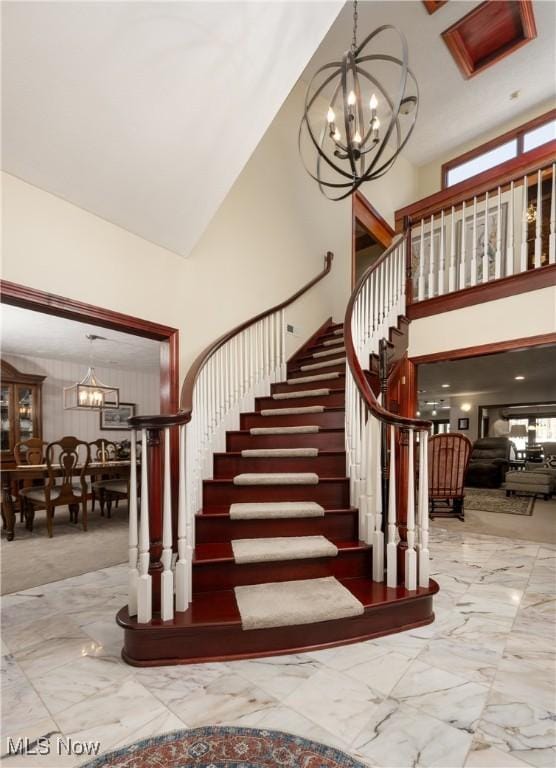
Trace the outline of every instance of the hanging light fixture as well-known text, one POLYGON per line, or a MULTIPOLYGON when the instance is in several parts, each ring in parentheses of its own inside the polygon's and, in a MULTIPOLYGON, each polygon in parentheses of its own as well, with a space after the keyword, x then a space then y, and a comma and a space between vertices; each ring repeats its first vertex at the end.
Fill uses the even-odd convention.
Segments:
POLYGON ((311 177, 316 180, 322 193, 331 200, 340 200, 349 196, 364 182, 379 178, 390 169, 411 135, 417 117, 419 96, 417 82, 408 65, 408 51, 405 36, 391 25, 380 26, 365 38, 361 45, 357 45, 357 25, 358 21, 357 0, 353 2, 353 37, 350 49, 343 54, 342 60, 329 63, 319 68, 311 80, 306 94, 304 111, 299 130, 299 150, 306 169, 311 177), (387 36, 396 38, 400 55, 375 51, 377 41, 387 36), (310 154, 310 163, 304 158, 310 154))
POLYGON ((104 384, 96 377, 95 370, 92 364, 92 357, 93 341, 105 338, 92 334, 87 334, 86 337, 90 342, 89 366, 86 376, 79 382, 69 387, 65 387, 63 391, 65 410, 93 410, 114 409, 119 407, 119 388, 109 386, 104 384))

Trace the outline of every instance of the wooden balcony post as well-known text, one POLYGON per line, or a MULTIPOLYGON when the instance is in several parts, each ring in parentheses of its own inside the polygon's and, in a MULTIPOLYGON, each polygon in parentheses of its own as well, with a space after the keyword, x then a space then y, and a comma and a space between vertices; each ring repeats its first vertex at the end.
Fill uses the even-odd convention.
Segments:
POLYGON ((147 432, 148 436, 148 457, 147 455, 149 486, 149 522, 150 544, 150 558, 149 573, 152 578, 152 607, 154 612, 160 611, 160 580, 163 568, 161 561, 162 547, 162 480, 163 474, 162 467, 161 428, 149 428, 147 432))

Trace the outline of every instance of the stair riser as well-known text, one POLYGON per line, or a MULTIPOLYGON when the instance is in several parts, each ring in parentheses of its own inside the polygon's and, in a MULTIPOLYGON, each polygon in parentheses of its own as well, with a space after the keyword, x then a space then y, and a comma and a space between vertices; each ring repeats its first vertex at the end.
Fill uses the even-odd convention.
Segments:
POLYGON ((371 552, 368 548, 349 552, 340 552, 334 557, 247 564, 238 565, 234 562, 217 562, 209 564, 193 564, 193 592, 199 592, 231 589, 236 586, 335 576, 339 578, 371 578, 371 552))
POLYGON ((249 429, 255 427, 273 427, 314 425, 329 428, 340 428, 344 427, 345 415, 343 410, 338 411, 327 411, 316 413, 303 413, 299 414, 262 416, 263 415, 255 413, 247 414, 242 414, 240 418, 240 429, 249 429))
POLYGON ((316 360, 311 363, 306 363, 298 364, 297 362, 288 364, 288 371, 287 369, 288 378, 302 377, 326 373, 333 372, 339 372, 345 374, 346 369, 346 365, 345 361, 334 365, 329 365, 319 368, 301 371, 301 365, 312 364, 316 364, 320 362, 326 362, 322 360, 316 360))
POLYGON ((281 457, 273 458, 232 456, 222 454, 214 456, 214 478, 232 478, 241 473, 294 472, 314 472, 321 477, 343 477, 346 472, 346 465, 345 454, 329 456, 325 455, 310 457, 281 457))
POLYGON ((271 385, 271 393, 279 393, 309 390, 320 388, 324 388, 332 390, 341 389, 345 388, 345 376, 341 376, 337 378, 297 384, 289 384, 285 382, 276 383, 271 385))
POLYGON ((334 432, 326 432, 295 434, 267 435, 253 435, 237 432, 227 433, 227 451, 240 451, 244 449, 269 448, 280 448, 313 447, 323 450, 343 450, 345 446, 344 430, 334 432))
MULTIPOLYGON (((263 409, 281 407, 304 407, 308 406, 321 405, 325 407, 344 407, 345 401, 345 395, 343 391, 339 391, 326 395, 275 400, 271 397, 266 397, 256 398, 255 405, 255 410, 259 411, 263 409)), ((314 382, 313 389, 317 389, 318 382, 314 382)))
POLYGON ((334 481, 321 482, 316 485, 279 485, 257 486, 236 486, 232 483, 224 482, 204 481, 203 492, 203 508, 211 507, 218 508, 222 511, 227 511, 231 503, 266 501, 314 501, 326 508, 345 508, 349 506, 349 481, 341 479, 334 481))
POLYGON ((217 542, 229 542, 234 539, 288 536, 298 536, 321 535, 336 541, 352 541, 358 539, 358 515, 357 511, 347 512, 328 512, 322 517, 254 520, 233 520, 228 517, 223 517, 209 514, 206 510, 205 514, 198 515, 196 519, 196 540, 198 544, 217 542))
POLYGON ((295 358, 291 361, 292 364, 303 365, 317 363, 326 361, 327 357, 331 359, 342 357, 346 354, 341 344, 338 350, 333 347, 322 347, 318 352, 329 352, 331 353, 321 357, 314 357, 314 353, 309 351, 303 355, 295 358))
POLYGON ((335 621, 321 622, 313 624, 257 630, 243 631, 240 624, 222 625, 216 628, 160 627, 131 627, 126 608, 118 613, 118 623, 125 628, 124 645, 124 658, 128 663, 138 666, 150 666, 166 664, 182 664, 272 656, 280 654, 288 654, 366 640, 395 632, 411 629, 431 623, 434 619, 432 593, 401 605, 396 602, 369 608, 360 616, 335 621))
POLYGON ((304 356, 311 355, 318 352, 327 351, 331 349, 335 349, 344 346, 344 340, 342 336, 336 336, 337 343, 333 345, 325 344, 324 342, 330 340, 323 337, 319 338, 318 342, 304 350, 303 353, 304 356))

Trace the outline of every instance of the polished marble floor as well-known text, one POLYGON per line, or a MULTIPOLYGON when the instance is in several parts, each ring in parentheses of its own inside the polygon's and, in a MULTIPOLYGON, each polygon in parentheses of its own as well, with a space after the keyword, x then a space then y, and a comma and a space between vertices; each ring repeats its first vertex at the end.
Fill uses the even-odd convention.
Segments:
MULTIPOLYGON (((2 599, 2 755, 6 752, 7 737, 29 737, 31 742, 48 733, 52 739, 100 740, 103 752, 145 737, 180 728, 212 724, 253 726, 284 730, 339 747, 377 768, 433 767, 506 768, 556 766, 555 619, 556 546, 467 533, 462 524, 461 531, 432 529, 432 573, 442 588, 436 600, 436 622, 424 628, 363 643, 306 654, 220 664, 144 669, 129 668, 120 660, 121 637, 113 616, 125 601, 126 566, 116 566, 6 596, 2 599)), ((77 766, 86 759, 73 756, 28 756, 4 757, 1 765, 33 768, 77 766)))

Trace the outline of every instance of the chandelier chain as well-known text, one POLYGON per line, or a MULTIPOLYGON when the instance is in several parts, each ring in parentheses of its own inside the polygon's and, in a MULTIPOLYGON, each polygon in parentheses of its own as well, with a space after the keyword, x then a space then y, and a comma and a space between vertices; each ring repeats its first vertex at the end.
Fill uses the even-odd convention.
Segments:
POLYGON ((355 51, 357 47, 357 36, 358 14, 358 0, 354 0, 353 5, 353 30, 352 47, 352 51, 355 51))

